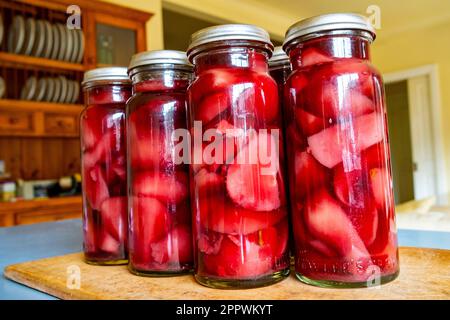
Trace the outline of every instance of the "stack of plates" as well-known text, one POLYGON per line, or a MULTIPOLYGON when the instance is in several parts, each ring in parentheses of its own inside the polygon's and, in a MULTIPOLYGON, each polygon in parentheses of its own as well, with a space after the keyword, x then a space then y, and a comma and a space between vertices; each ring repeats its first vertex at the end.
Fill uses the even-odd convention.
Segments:
POLYGON ((59 103, 74 103, 78 100, 80 92, 80 86, 78 82, 66 79, 64 76, 52 77, 46 77, 38 79, 34 76, 28 78, 21 92, 20 99, 24 100, 43 101, 59 103))
MULTIPOLYGON (((22 54, 51 59, 66 61, 74 63, 81 63, 84 55, 84 35, 82 30, 75 29, 71 30, 61 23, 52 24, 45 20, 40 19, 36 21, 33 17, 26 18, 20 15, 15 15, 13 19, 7 35, 8 39, 7 48, 9 52, 16 54, 22 54)), ((0 45, 2 36, 1 17, 0 15, 0 45)))

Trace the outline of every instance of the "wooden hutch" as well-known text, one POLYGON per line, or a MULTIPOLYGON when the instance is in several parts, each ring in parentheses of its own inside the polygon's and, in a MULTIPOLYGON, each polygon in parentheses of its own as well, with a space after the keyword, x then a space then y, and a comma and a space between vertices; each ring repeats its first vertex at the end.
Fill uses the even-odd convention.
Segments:
MULTIPOLYGON (((146 40, 145 25, 151 14, 99 1, 89 0, 6 0, 0 0, 0 13, 3 18, 4 38, 0 46, 0 75, 6 82, 6 91, 0 102, 0 159, 4 160, 6 171, 12 175, 12 179, 36 180, 47 179, 54 179, 80 172, 79 115, 83 108, 83 98, 81 93, 75 104, 20 100, 20 92, 28 76, 43 77, 53 77, 63 75, 68 79, 80 83, 85 70, 108 65, 127 65, 130 54, 146 50, 146 40), (85 49, 81 63, 76 63, 26 55, 9 53, 7 49, 8 32, 14 16, 18 15, 65 25, 69 16, 66 12, 67 7, 75 3, 80 7, 85 49), (106 60, 98 54, 101 44, 100 36, 115 41, 115 47, 110 48, 115 53, 106 60)), ((25 200, 9 203, 0 201, 0 226, 7 226, 72 218, 81 216, 81 197, 60 197, 47 199, 25 200)))

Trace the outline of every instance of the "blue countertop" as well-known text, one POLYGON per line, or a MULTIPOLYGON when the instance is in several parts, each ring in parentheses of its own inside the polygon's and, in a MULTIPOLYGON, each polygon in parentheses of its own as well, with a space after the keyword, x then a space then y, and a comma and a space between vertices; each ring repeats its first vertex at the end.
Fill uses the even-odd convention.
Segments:
MULTIPOLYGON (((81 220, 78 219, 55 222, 5 228, 0 228, 0 270, 2 274, 0 277, 0 299, 56 299, 53 297, 14 282, 8 280, 3 277, 3 270, 7 265, 54 256, 82 251, 82 243, 81 220)), ((450 233, 444 232, 437 232, 410 230, 399 230, 399 246, 409 246, 446 249, 450 250, 450 233)))

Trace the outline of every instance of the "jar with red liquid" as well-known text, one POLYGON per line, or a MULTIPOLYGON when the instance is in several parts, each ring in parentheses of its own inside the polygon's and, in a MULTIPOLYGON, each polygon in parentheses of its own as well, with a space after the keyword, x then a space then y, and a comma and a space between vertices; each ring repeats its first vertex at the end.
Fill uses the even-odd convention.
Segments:
POLYGON ((375 38, 375 32, 364 16, 353 14, 331 14, 311 18, 301 21, 289 28, 283 47, 289 56, 294 70, 287 81, 285 99, 292 117, 287 117, 288 147, 288 165, 290 172, 292 215, 296 251, 295 268, 297 277, 302 281, 313 285, 329 287, 367 287, 387 282, 396 278, 399 272, 399 266, 386 111, 383 83, 380 73, 370 63, 370 45, 375 38))
POLYGON ((126 102, 131 95, 131 82, 128 76, 126 68, 114 67, 100 68, 88 71, 84 75, 83 85, 85 108, 81 113, 80 124, 81 150, 83 206, 84 250, 86 262, 93 264, 125 264, 127 260, 127 238, 128 230, 127 197, 125 109, 126 102))
POLYGON ((282 122, 276 83, 268 74, 268 60, 272 54, 273 46, 266 31, 252 25, 223 25, 204 29, 192 34, 188 53, 189 60, 194 64, 196 78, 188 90, 192 145, 191 170, 191 195, 192 199, 195 267, 195 278, 200 284, 217 288, 246 288, 267 285, 282 280, 289 274, 288 219, 285 194, 281 128, 282 122))
POLYGON ((130 217, 129 268, 132 273, 144 276, 162 276, 189 272, 192 268, 192 247, 191 216, 189 200, 189 185, 188 162, 183 162, 175 151, 176 141, 172 138, 177 130, 187 132, 187 114, 186 91, 192 77, 192 66, 187 60, 185 52, 166 50, 139 53, 131 58, 129 72, 133 85, 133 95, 127 104, 128 156, 128 172, 130 217))

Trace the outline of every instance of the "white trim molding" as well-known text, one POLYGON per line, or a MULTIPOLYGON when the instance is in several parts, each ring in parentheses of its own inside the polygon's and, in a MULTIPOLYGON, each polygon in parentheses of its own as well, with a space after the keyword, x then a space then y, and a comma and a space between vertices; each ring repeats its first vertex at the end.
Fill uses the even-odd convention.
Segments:
POLYGON ((434 143, 435 159, 435 166, 437 171, 436 178, 436 185, 438 194, 444 194, 448 193, 447 175, 444 148, 444 139, 441 122, 441 98, 439 80, 439 73, 438 66, 434 64, 430 65, 427 65, 416 68, 385 74, 383 76, 385 84, 391 83, 408 80, 408 79, 420 76, 428 76, 430 85, 431 118, 434 143))

